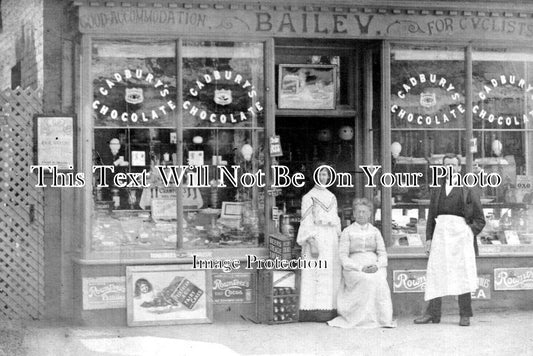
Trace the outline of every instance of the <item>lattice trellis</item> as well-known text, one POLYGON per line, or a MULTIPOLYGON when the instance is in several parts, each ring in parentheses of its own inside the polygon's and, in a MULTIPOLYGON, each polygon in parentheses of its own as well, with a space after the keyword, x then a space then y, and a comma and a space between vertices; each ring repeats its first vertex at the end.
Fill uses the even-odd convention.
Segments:
POLYGON ((39 90, 27 89, 16 89, 0 92, 0 259, 0 319, 36 319, 42 316, 44 309, 44 254, 43 250, 44 222, 44 197, 42 188, 36 188, 36 175, 30 172, 30 167, 33 163, 33 116, 42 111, 42 98, 39 90))

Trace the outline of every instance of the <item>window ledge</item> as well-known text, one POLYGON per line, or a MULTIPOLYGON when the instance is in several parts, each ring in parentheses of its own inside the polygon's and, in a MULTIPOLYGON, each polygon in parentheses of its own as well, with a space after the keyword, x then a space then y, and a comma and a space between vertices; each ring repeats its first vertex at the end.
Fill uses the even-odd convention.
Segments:
POLYGON ((78 256, 71 258, 76 263, 82 265, 126 265, 149 264, 169 264, 173 263, 180 264, 188 264, 192 263, 192 256, 196 254, 199 258, 206 259, 215 259, 224 260, 237 259, 241 261, 246 261, 248 255, 254 255, 260 258, 267 258, 269 254, 267 248, 261 247, 255 247, 251 248, 232 248, 201 250, 165 250, 148 252, 139 250, 137 255, 132 251, 127 258, 123 253, 112 253, 92 254, 86 258, 82 258, 78 256))
MULTIPOLYGON (((479 249, 479 254, 478 258, 509 257, 533 257, 533 245, 507 246, 490 246, 482 245, 479 249)), ((407 248, 392 248, 387 251, 388 257, 390 259, 397 259, 428 258, 422 247, 414 248, 405 247, 407 248)))

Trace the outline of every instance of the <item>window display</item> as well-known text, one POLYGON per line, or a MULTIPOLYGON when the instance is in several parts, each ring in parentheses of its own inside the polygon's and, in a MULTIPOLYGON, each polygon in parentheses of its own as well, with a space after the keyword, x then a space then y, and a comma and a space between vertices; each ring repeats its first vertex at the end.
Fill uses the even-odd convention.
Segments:
POLYGON ((231 181, 232 174, 227 174, 222 172, 234 173, 233 168, 237 167, 238 175, 257 172, 258 168, 264 170, 264 132, 260 130, 228 129, 185 129, 183 138, 184 144, 184 160, 193 165, 201 162, 198 157, 203 157, 203 164, 207 167, 210 180, 207 187, 197 188, 184 194, 183 204, 184 210, 184 236, 189 235, 193 238, 198 239, 203 237, 202 242, 207 241, 220 246, 247 245, 257 245, 259 237, 263 235, 264 219, 264 192, 257 186, 246 187, 238 180, 236 186, 231 181))
POLYGON ((482 200, 487 220, 487 225, 480 235, 481 244, 525 245, 533 243, 533 227, 529 222, 533 222, 533 188, 530 183, 533 178, 533 158, 531 146, 533 142, 533 101, 527 90, 533 81, 532 56, 527 53, 514 53, 510 51, 475 49, 473 53, 473 91, 472 95, 474 136, 472 144, 474 168, 497 173, 502 177, 502 184, 495 188, 487 187, 483 188, 482 200))
POLYGON ((182 52, 183 93, 177 93, 176 42, 161 42, 95 41, 93 45, 92 75, 93 79, 93 120, 94 134, 93 165, 97 167, 93 175, 93 191, 94 203, 91 248, 94 252, 104 251, 175 249, 179 246, 196 249, 236 246, 257 246, 264 232, 264 194, 258 187, 245 187, 239 178, 234 184, 219 185, 231 182, 233 165, 239 167, 237 178, 262 168, 264 164, 264 88, 262 44, 223 42, 186 42, 178 51, 182 52), (172 172, 179 172, 180 166, 187 167, 180 182, 173 180, 172 172), (177 107, 177 95, 183 95, 182 108, 177 107), (116 180, 123 173, 125 180, 116 180))
POLYGON ((167 220, 176 220, 176 188, 163 186, 155 167, 160 165, 177 164, 175 133, 175 129, 155 129, 128 128, 114 129, 107 128, 103 129, 95 129, 95 143, 94 156, 95 166, 110 165, 115 171, 101 169, 95 172, 95 223, 93 227, 93 236, 92 247, 96 250, 124 246, 131 246, 149 248, 172 248, 176 246, 177 233, 175 224, 169 224, 167 220), (145 172, 147 188, 126 188, 116 186, 113 177, 118 173, 140 173, 145 172), (102 187, 104 178, 109 187, 102 187))
MULTIPOLYGON (((91 250, 96 252, 128 249, 149 250, 185 248, 254 247, 261 243, 266 229, 265 188, 247 184, 241 178, 265 169, 266 142, 265 63, 263 43, 217 41, 174 41, 94 40, 92 44, 92 93, 93 165, 111 167, 97 169, 93 175, 93 216, 91 250), (165 182, 160 175, 179 165, 187 166, 180 188, 165 182), (122 186, 114 178, 127 173, 125 184, 137 179, 147 186, 122 186), (182 81, 178 92, 177 78, 182 81)), ((482 201, 488 225, 479 238, 483 245, 532 245, 533 160, 531 156, 533 109, 528 92, 533 75, 528 54, 496 50, 472 50, 472 124, 466 110, 466 89, 465 50, 461 47, 431 47, 393 44, 391 51, 391 173, 422 173, 421 187, 392 186, 392 219, 393 246, 420 246, 423 242, 429 195, 430 166, 440 164, 444 154, 452 152, 461 155, 462 174, 472 170, 498 173, 503 179, 500 187, 483 187, 482 201)), ((364 95, 356 84, 362 69, 354 64, 358 59, 353 51, 346 49, 297 52, 281 44, 275 58, 276 72, 286 70, 282 80, 275 75, 278 89, 293 90, 297 82, 286 68, 326 68, 335 93, 329 102, 328 110, 313 111, 283 107, 278 93, 269 94, 277 105, 276 132, 283 144, 283 155, 273 162, 289 166, 290 173, 301 172, 307 176, 314 162, 324 161, 340 172, 348 173, 360 190, 362 179, 358 175, 357 165, 368 159, 363 151, 360 134, 365 128, 359 113, 359 101, 364 95)), ((298 223, 300 197, 309 189, 284 188, 276 204, 285 215, 279 222, 288 232, 291 221, 298 223)), ((352 189, 332 187, 338 199, 343 225, 350 222, 349 204, 356 192, 352 189)), ((305 72, 308 83, 321 87, 316 72, 305 72)), ((374 138, 379 136, 375 119, 374 138)), ((375 149, 378 141, 367 140, 375 149)), ((381 199, 378 193, 374 200, 378 205, 381 199)))
POLYGON ((406 187, 399 184, 392 187, 392 246, 422 246, 425 239, 425 225, 429 200, 429 184, 431 177, 430 165, 440 165, 445 153, 454 152, 462 155, 463 171, 465 162, 465 140, 464 67, 463 54, 459 48, 434 49, 415 46, 396 46, 391 52, 391 156, 393 173, 406 173, 421 172, 420 187, 406 187))
POLYGON ((249 173, 253 174, 260 169, 264 170, 265 151, 264 120, 264 99, 263 48, 261 44, 251 43, 217 42, 208 41, 202 42, 186 41, 183 46, 183 128, 183 161, 191 165, 207 165, 210 179, 207 187, 199 188, 198 192, 203 199, 203 205, 193 208, 184 203, 184 236, 212 246, 256 246, 263 237, 264 225, 264 189, 253 185, 247 188, 241 180, 231 183, 231 178, 223 172, 233 172, 234 167, 238 167, 238 176, 249 173))
POLYGON ((467 155, 472 154, 473 172, 498 173, 503 180, 499 187, 483 187, 481 199, 487 223, 484 230, 477 237, 481 245, 527 245, 532 243, 532 234, 529 221, 533 221, 530 206, 533 201, 533 192, 531 182, 533 159, 530 154, 533 135, 529 116, 533 109, 527 91, 532 71, 525 60, 530 54, 505 53, 498 51, 472 51, 472 99, 473 137, 466 137, 467 125, 465 103, 465 77, 464 50, 449 48, 443 49, 397 46, 392 48, 391 69, 391 118, 392 122, 391 149, 392 171, 401 173, 422 172, 422 185, 418 188, 396 186, 392 188, 392 246, 421 246, 425 238, 425 225, 429 200, 428 180, 432 177, 428 166, 440 164, 445 153, 460 153, 463 173, 468 173, 467 155))

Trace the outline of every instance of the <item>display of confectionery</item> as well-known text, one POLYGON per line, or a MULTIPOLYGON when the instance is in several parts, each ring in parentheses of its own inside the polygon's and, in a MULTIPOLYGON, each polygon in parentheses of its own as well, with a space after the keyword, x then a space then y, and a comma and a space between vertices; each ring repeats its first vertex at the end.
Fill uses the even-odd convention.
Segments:
MULTIPOLYGON (((167 216, 157 217, 149 211, 121 210, 106 210, 95 212, 94 218, 92 246, 93 250, 107 250, 124 246, 133 246, 137 248, 154 249, 162 248, 169 249, 175 248, 177 244, 177 223, 176 218, 167 216)), ((257 210, 250 208, 244 209, 240 218, 232 220, 220 219, 221 209, 203 208, 185 212, 183 222, 183 246, 194 248, 228 247, 238 245, 256 245, 261 234, 257 210)))

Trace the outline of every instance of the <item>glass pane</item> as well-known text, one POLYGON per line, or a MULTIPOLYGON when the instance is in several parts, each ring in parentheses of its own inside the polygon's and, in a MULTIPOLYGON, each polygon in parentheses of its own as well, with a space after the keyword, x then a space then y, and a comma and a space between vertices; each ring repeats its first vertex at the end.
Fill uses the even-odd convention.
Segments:
POLYGON ((428 210, 427 206, 421 206, 417 208, 406 208, 405 206, 397 205, 393 205, 392 210, 392 222, 391 247, 398 247, 402 246, 419 247, 423 246, 426 238, 425 233, 428 210))
POLYGON ((482 201, 488 224, 479 236, 480 242, 484 244, 522 244, 533 243, 533 210, 531 206, 533 202, 533 178, 532 171, 533 165, 532 150, 530 146, 533 139, 533 131, 474 131, 475 143, 474 164, 477 169, 482 169, 486 174, 497 173, 502 179, 502 183, 496 187, 487 186, 482 188, 482 201))
POLYGON ((184 127, 262 127, 264 123, 264 73, 263 44, 254 43, 218 42, 207 41, 201 42, 194 42, 188 41, 183 44, 183 113, 184 127))
POLYGON ((533 58, 530 53, 521 53, 510 50, 474 50, 473 55, 473 103, 474 139, 471 143, 473 149, 475 169, 482 169, 486 174, 497 173, 502 179, 502 183, 496 187, 482 187, 482 202, 487 223, 484 229, 478 236, 479 243, 483 245, 523 245, 533 243, 533 162, 532 153, 533 131, 529 131, 532 127, 533 109, 531 93, 533 74, 532 68, 533 58))
MULTIPOLYGON (((418 172, 423 174, 418 181, 421 187, 419 188, 411 188, 401 187, 397 183, 392 188, 392 193, 396 203, 407 203, 426 204, 429 197, 428 182, 431 178, 431 174, 430 165, 438 165, 442 163, 442 159, 446 153, 451 153, 460 154, 464 157, 464 133, 460 131, 426 131, 400 131, 392 132, 392 143, 391 147, 392 155, 392 173, 413 173, 418 172)), ((465 160, 463 157, 463 165, 465 160)))
POLYGON ((533 57, 527 53, 510 53, 491 51, 473 51, 473 112, 474 128, 483 129, 516 129, 533 128, 533 99, 530 92, 533 85, 533 57))
POLYGON ((450 153, 459 154, 463 157, 461 161, 464 173, 466 160, 464 150, 464 131, 456 130, 422 130, 410 131, 392 131, 392 142, 391 146, 392 160, 392 174, 404 174, 403 179, 392 186, 392 247, 407 246, 422 246, 425 239, 425 229, 430 197, 429 183, 432 178, 432 172, 430 166, 440 165, 445 154, 450 153), (420 187, 407 187, 415 184, 420 187), (416 173, 421 176, 415 178, 416 173))
POLYGON ((95 130, 94 166, 108 165, 113 167, 113 172, 100 168, 94 175, 93 191, 95 211, 93 217, 93 230, 92 249, 97 250, 107 250, 126 246, 147 249, 176 247, 177 230, 176 189, 164 187, 155 169, 155 165, 173 164, 177 163, 176 150, 176 132, 170 129, 108 128, 95 130), (147 185, 147 188, 137 187, 130 188, 123 186, 128 183, 147 185), (118 178, 125 174, 130 174, 129 178, 118 178))
POLYGON ((264 171, 264 134, 262 130, 234 129, 189 129, 184 131, 184 162, 197 166, 204 166, 206 170, 202 178, 210 186, 206 187, 184 189, 183 200, 185 216, 184 233, 184 248, 245 246, 255 246, 263 239, 264 223, 264 188, 257 187, 262 183, 251 176, 258 177, 257 172, 264 171), (247 178, 242 180, 243 174, 247 174, 247 178), (238 167, 235 171, 232 166, 238 167), (227 187, 222 187, 223 182, 227 187))
POLYGON ((93 80, 93 112, 94 126, 108 126, 112 127, 131 126, 141 127, 152 126, 161 126, 174 127, 176 107, 176 75, 175 46, 174 42, 156 42, 144 43, 124 41, 98 41, 93 44, 92 51, 92 63, 91 72, 93 80))
POLYGON ((463 128, 465 124, 464 83, 464 56, 462 50, 455 48, 445 48, 441 49, 414 47, 394 47, 391 53, 391 119, 393 128, 463 128))
POLYGON ((421 247, 425 239, 425 228, 430 198, 429 183, 432 177, 430 166, 441 164, 443 156, 447 153, 461 154, 465 165, 465 124, 464 49, 449 47, 396 46, 391 50, 391 106, 392 134, 391 138, 392 174, 403 174, 404 179, 392 185, 392 247, 404 246, 421 247), (417 183, 420 187, 406 187, 417 183))

